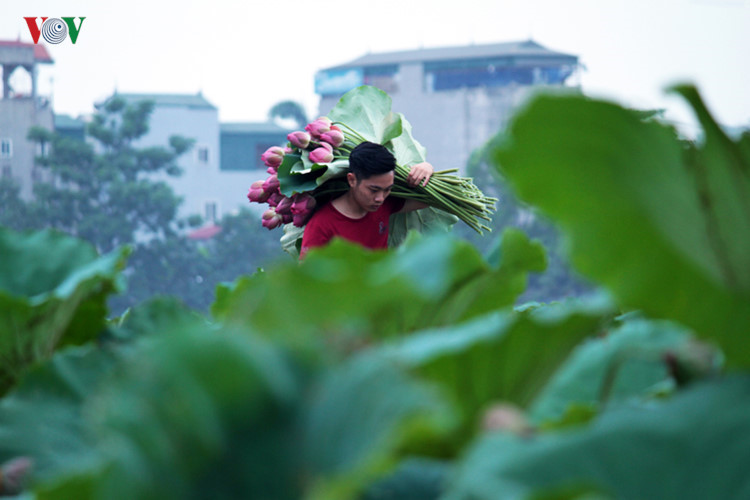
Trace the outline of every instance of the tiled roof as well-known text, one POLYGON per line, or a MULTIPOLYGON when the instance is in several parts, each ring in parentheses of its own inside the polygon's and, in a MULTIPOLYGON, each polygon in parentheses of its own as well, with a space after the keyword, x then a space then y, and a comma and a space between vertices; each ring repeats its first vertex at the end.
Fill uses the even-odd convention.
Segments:
POLYGON ((201 95, 201 93, 193 94, 146 94, 124 93, 115 92, 117 96, 122 98, 129 102, 135 102, 148 100, 153 101, 156 107, 178 107, 197 108, 218 109, 201 95))
POLYGON ((45 44, 35 44, 18 41, 6 41, 0 40, 0 46, 13 47, 33 47, 34 51, 34 57, 37 62, 44 63, 53 63, 53 60, 46 49, 45 44))
POLYGON ((216 225, 208 225, 210 226, 205 226, 192 231, 193 232, 188 233, 188 238, 196 240, 204 240, 209 239, 221 232, 222 228, 216 225))
POLYGON ((427 48, 405 51, 367 54, 347 63, 326 69, 330 70, 355 67, 385 65, 415 62, 431 62, 457 60, 511 57, 559 57, 577 59, 577 56, 553 51, 531 40, 479 45, 471 45, 437 48, 427 48))
POLYGON ((229 122, 220 124, 220 131, 223 133, 286 133, 290 131, 285 128, 280 126, 273 122, 229 122))
POLYGON ((85 122, 81 120, 74 118, 69 115, 65 114, 54 114, 54 125, 56 129, 83 129, 85 126, 85 122))

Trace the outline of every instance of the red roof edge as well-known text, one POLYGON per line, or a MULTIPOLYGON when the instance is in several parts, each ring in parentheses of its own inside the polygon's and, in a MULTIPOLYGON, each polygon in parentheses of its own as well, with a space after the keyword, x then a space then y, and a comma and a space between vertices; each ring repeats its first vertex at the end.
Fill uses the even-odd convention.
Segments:
POLYGON ((44 44, 35 44, 23 42, 19 40, 0 40, 0 46, 19 47, 33 47, 34 51, 34 57, 36 61, 44 63, 50 63, 54 62, 44 44))
POLYGON ((188 233, 188 238, 196 240, 206 240, 211 238, 221 232, 222 228, 216 225, 208 225, 188 233))
POLYGON ((52 63, 53 61, 47 50, 45 46, 37 43, 34 47, 34 56, 37 61, 42 62, 47 62, 52 63))

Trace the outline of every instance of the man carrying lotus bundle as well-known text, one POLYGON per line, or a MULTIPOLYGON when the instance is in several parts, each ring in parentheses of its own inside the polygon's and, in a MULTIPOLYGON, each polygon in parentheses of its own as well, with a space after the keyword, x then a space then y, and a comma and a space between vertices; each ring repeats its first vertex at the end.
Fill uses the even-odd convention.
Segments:
MULTIPOLYGON (((347 175, 349 191, 320 207, 306 224, 301 246, 300 259, 304 258, 310 249, 326 245, 335 237, 340 237, 371 249, 387 249, 389 230, 389 218, 394 213, 411 211, 427 207, 425 203, 409 199, 389 197, 395 178, 396 159, 386 147, 372 142, 362 142, 351 151, 349 158, 349 171, 347 175)), ((410 186, 425 186, 433 173, 433 168, 428 162, 413 165, 406 180, 410 186)))

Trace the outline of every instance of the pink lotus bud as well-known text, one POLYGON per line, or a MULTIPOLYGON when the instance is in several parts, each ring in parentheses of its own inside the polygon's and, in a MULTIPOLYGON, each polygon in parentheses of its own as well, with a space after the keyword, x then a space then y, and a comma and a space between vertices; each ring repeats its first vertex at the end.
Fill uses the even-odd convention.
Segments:
POLYGON ((263 161, 266 166, 271 167, 275 169, 282 163, 285 153, 284 149, 278 146, 272 146, 265 151, 261 156, 261 160, 263 161))
POLYGON ((338 126, 334 125, 331 125, 330 128, 330 130, 335 131, 333 130, 341 132, 341 130, 338 126))
POLYGON ((308 124, 305 128, 306 131, 309 132, 312 137, 319 140, 321 134, 329 131, 332 124, 331 120, 326 117, 321 117, 316 120, 308 124))
POLYGON ((270 194, 277 192, 280 185, 276 174, 273 174, 266 179, 262 186, 263 190, 270 194))
POLYGON ((259 180, 254 182, 253 182, 247 196, 250 202, 264 203, 268 199, 269 195, 263 188, 264 181, 259 180))
POLYGON ((296 195, 295 194, 291 207, 291 213, 296 215, 306 213, 312 211, 316 205, 316 201, 314 197, 308 193, 301 193, 296 195))
POLYGON ((282 224, 287 224, 293 222, 294 218, 295 217, 291 214, 283 214, 282 217, 282 224))
POLYGON ((311 217, 313 212, 308 212, 301 214, 296 214, 292 216, 292 221, 293 225, 297 227, 301 227, 305 226, 311 217))
POLYGON ((310 160, 315 163, 329 163, 333 161, 334 156, 331 150, 325 147, 319 147, 310 152, 309 157, 310 160))
POLYGON ((287 215, 291 216, 292 214, 293 199, 288 197, 284 197, 277 203, 276 207, 276 213, 282 215, 282 216, 287 215))
POLYGON ((314 197, 308 193, 302 193, 295 196, 294 201, 291 207, 291 212, 294 216, 292 221, 295 226, 300 227, 304 226, 310 218, 316 205, 316 201, 314 197))
POLYGON ((270 230, 275 228, 282 224, 282 216, 276 213, 274 208, 272 206, 262 214, 262 226, 270 230))
POLYGON ((276 191, 276 192, 271 193, 267 200, 268 205, 272 207, 277 207, 280 202, 285 198, 280 192, 276 191))
POLYGON ((2 477, 2 490, 3 496, 15 496, 20 494, 25 488, 28 482, 28 477, 33 466, 33 462, 31 458, 24 456, 20 456, 3 463, 0 469, 0 474, 2 477))
POLYGON ((305 149, 309 145, 311 138, 310 134, 306 132, 302 131, 296 131, 287 135, 287 138, 292 145, 297 147, 301 149, 305 149))
POLYGON ((339 131, 331 130, 320 135, 320 140, 331 145, 333 148, 337 148, 343 144, 345 138, 343 133, 339 131))

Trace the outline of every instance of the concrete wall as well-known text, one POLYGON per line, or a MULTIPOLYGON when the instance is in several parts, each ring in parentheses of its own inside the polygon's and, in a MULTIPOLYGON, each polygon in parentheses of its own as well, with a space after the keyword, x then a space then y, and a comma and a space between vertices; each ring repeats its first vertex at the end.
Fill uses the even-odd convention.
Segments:
MULTIPOLYGON (((438 169, 457 168, 463 172, 471 153, 482 145, 504 127, 515 109, 522 103, 532 90, 530 86, 511 85, 503 87, 484 87, 466 88, 444 91, 431 91, 426 83, 422 63, 401 64, 397 77, 398 90, 389 94, 392 99, 392 111, 403 113, 412 126, 414 138, 427 149, 427 159, 438 169)), ((318 114, 325 115, 334 107, 339 97, 321 97, 318 114)))
POLYGON ((28 129, 35 125, 52 130, 54 121, 52 109, 46 102, 31 98, 15 98, 11 99, 0 99, 0 139, 10 138, 12 142, 12 156, 8 158, 0 157, 0 175, 8 172, 21 185, 21 196, 26 200, 30 199, 33 191, 34 159, 37 154, 36 144, 27 139, 28 129))
POLYGON ((156 105, 149 121, 149 132, 136 143, 137 147, 152 146, 169 147, 169 137, 177 135, 195 140, 192 149, 181 156, 177 162, 183 172, 181 176, 175 177, 159 174, 157 178, 168 182, 177 195, 183 198, 178 215, 183 218, 196 213, 205 217, 206 202, 215 202, 217 206, 216 218, 220 218, 229 201, 225 198, 218 180, 220 159, 218 113, 216 109, 208 108, 196 108, 156 105), (200 156, 202 150, 207 152, 205 158, 200 156))
MULTIPOLYGON (((227 213, 236 213, 242 208, 255 208, 249 204, 246 196, 252 182, 259 179, 265 179, 268 175, 264 169, 251 168, 246 170, 221 170, 220 127, 217 110, 209 108, 196 108, 156 105, 151 116, 149 133, 138 142, 138 146, 156 145, 167 147, 170 135, 179 135, 196 140, 193 148, 179 159, 178 163, 183 170, 182 176, 176 178, 164 175, 158 177, 169 183, 177 195, 184 198, 178 216, 185 217, 196 214, 206 219, 206 203, 216 203, 216 222, 227 213), (207 162, 199 156, 201 148, 207 148, 208 154, 207 162)), ((274 144, 284 145, 277 140, 274 144)))

